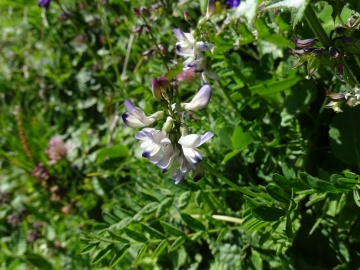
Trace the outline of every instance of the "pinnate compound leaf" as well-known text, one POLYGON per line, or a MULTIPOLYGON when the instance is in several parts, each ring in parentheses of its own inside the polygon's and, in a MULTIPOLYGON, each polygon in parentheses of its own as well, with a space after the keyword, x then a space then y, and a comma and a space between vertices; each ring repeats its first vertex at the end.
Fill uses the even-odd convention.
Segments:
POLYGON ((310 1, 311 0, 270 0, 265 8, 266 9, 271 9, 275 8, 279 9, 283 9, 287 10, 291 12, 291 22, 294 27, 302 18, 305 10, 310 1))
POLYGON ((126 255, 128 251, 128 250, 130 247, 130 245, 126 245, 123 247, 115 254, 110 263, 110 268, 112 268, 118 264, 126 255))
POLYGON ((205 230, 205 226, 198 220, 194 218, 190 215, 185 213, 180 213, 181 217, 186 224, 192 229, 195 231, 201 230, 203 231, 205 230))
POLYGON ((252 209, 252 214, 258 219, 265 221, 276 221, 278 220, 286 214, 287 213, 283 210, 278 208, 266 206, 260 206, 252 209))
POLYGON ((124 228, 124 231, 128 236, 136 241, 144 243, 148 240, 146 236, 138 232, 131 230, 127 228, 124 228))

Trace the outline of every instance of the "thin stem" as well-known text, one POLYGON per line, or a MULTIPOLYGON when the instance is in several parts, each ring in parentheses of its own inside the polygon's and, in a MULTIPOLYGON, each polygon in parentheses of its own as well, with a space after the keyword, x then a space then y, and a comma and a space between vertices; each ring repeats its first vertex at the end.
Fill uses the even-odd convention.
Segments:
MULTIPOLYGON (((309 4, 306 9, 304 14, 305 16, 306 21, 308 22, 309 26, 313 32, 323 45, 323 46, 327 47, 331 47, 332 45, 331 39, 329 38, 315 13, 310 4, 309 4)), ((344 70, 344 79, 349 85, 354 86, 358 84, 357 80, 346 63, 343 58, 341 59, 344 70)))
MULTIPOLYGON (((161 49, 160 48, 153 34, 152 35, 152 31, 150 29, 149 33, 151 41, 155 44, 157 50, 161 49)), ((168 72, 170 70, 168 66, 165 58, 164 56, 160 51, 160 55, 163 62, 168 72)), ((147 24, 148 26, 148 24, 145 17, 143 16, 141 16, 146 26, 147 24)))
POLYGON ((225 87, 219 79, 218 83, 220 87, 221 90, 230 104, 233 108, 239 115, 241 114, 240 110, 239 110, 234 102, 231 98, 227 91, 227 89, 225 89, 225 87))
POLYGON ((116 74, 118 84, 123 91, 125 96, 127 95, 126 89, 123 85, 120 74, 117 64, 115 55, 114 51, 110 38, 107 21, 103 10, 103 8, 100 3, 98 6, 98 7, 102 20, 104 27, 105 34, 109 47, 113 62, 113 67, 116 74))
POLYGON ((209 164, 205 161, 202 161, 203 166, 212 174, 223 182, 244 194, 247 195, 254 197, 270 198, 269 195, 261 193, 257 193, 250 190, 245 187, 238 186, 238 185, 234 183, 230 180, 223 176, 219 171, 214 168, 209 164))

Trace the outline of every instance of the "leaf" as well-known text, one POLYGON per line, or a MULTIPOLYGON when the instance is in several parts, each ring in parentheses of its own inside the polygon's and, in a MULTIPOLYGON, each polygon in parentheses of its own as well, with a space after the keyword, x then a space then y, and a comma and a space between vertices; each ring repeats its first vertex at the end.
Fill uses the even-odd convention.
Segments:
POLYGON ((190 215, 185 213, 181 213, 180 215, 181 217, 188 226, 195 231, 199 230, 204 231, 206 229, 204 225, 198 220, 194 218, 190 215))
POLYGON ((82 249, 80 253, 82 254, 86 254, 90 252, 94 249, 99 245, 99 242, 95 243, 93 243, 88 245, 84 248, 82 249))
POLYGON ((157 202, 151 202, 144 206, 142 210, 141 211, 142 214, 147 215, 151 215, 155 213, 159 206, 159 203, 157 202))
POLYGON ((191 241, 195 242, 196 241, 202 237, 204 233, 204 231, 199 231, 197 232, 191 237, 191 241))
MULTIPOLYGON (((189 202, 190 197, 191 199, 192 192, 188 191, 187 191, 183 193, 179 196, 178 201, 178 208, 181 209, 185 209, 189 202)), ((199 190, 198 192, 200 192, 199 190)))
POLYGON ((130 247, 130 245, 126 245, 123 247, 115 254, 110 263, 110 268, 112 268, 118 264, 126 255, 130 247))
POLYGON ((186 238, 182 236, 179 237, 174 241, 172 245, 168 250, 169 253, 177 249, 178 248, 185 242, 186 238))
POLYGON ((360 208, 360 197, 359 190, 353 190, 353 196, 354 200, 358 207, 359 206, 360 208))
POLYGON ((173 205, 173 198, 167 198, 163 200, 158 207, 158 208, 156 212, 156 218, 159 219, 163 218, 170 210, 173 205))
POLYGON ((185 234, 184 232, 176 228, 168 223, 161 221, 160 222, 160 223, 166 231, 172 235, 179 236, 184 236, 185 234))
POLYGON ((121 220, 120 219, 113 215, 107 212, 103 212, 102 216, 103 216, 104 221, 112 225, 113 224, 117 223, 121 220))
POLYGON ((311 188, 313 188, 318 191, 323 192, 332 192, 336 193, 339 192, 331 183, 318 179, 309 175, 307 177, 307 182, 311 188))
POLYGON ((232 136, 232 143, 234 148, 239 150, 243 149, 252 142, 252 137, 249 132, 244 132, 241 126, 236 126, 236 127, 232 136))
POLYGON ((222 241, 226 234, 227 234, 228 230, 227 228, 223 228, 219 233, 218 238, 217 236, 216 242, 219 243, 222 241))
POLYGON ((276 221, 286 214, 287 213, 283 210, 278 208, 265 206, 258 206, 260 207, 253 208, 252 211, 253 215, 258 219, 265 221, 276 221))
POLYGON ((275 183, 282 188, 286 190, 291 190, 292 188, 291 181, 290 181, 285 177, 281 175, 277 174, 274 174, 272 178, 275 183))
POLYGON ((266 185, 266 189, 269 195, 276 200, 285 203, 289 203, 291 198, 290 197, 283 189, 276 185, 272 183, 270 183, 267 187, 266 185))
POLYGON ((287 214, 286 217, 286 224, 285 231, 288 238, 291 239, 294 237, 292 226, 292 222, 289 214, 287 214))
POLYGON ((164 239, 167 237, 164 234, 153 228, 145 224, 142 224, 143 227, 145 231, 151 235, 153 237, 157 239, 164 239))
POLYGON ((102 250, 100 250, 94 258, 93 257, 92 264, 96 264, 100 262, 101 261, 106 258, 107 254, 108 256, 112 250, 113 246, 112 244, 110 245, 106 248, 102 250))
POLYGON ((142 258, 145 254, 147 250, 148 247, 147 244, 143 244, 138 252, 137 257, 136 256, 135 260, 133 264, 133 268, 134 267, 140 262, 142 258))
POLYGON ((163 239, 165 240, 162 240, 155 250, 153 254, 152 258, 156 258, 157 257, 163 252, 166 247, 167 247, 168 243, 167 239, 163 239))
POLYGON ((105 162, 106 161, 110 161, 108 160, 115 159, 124 158, 128 156, 129 155, 127 147, 122 145, 116 145, 114 146, 101 148, 97 153, 96 156, 96 162, 98 165, 105 162))
POLYGON ((227 148, 232 150, 233 148, 233 146, 231 142, 232 135, 234 131, 234 128, 231 126, 224 126, 219 130, 218 135, 220 139, 220 140, 227 148))
POLYGON ((25 258, 28 262, 37 267, 40 269, 49 269, 49 270, 53 269, 53 267, 51 263, 42 256, 34 253, 27 253, 26 255, 25 253, 25 258))
POLYGON ((291 13, 291 21, 293 26, 295 26, 302 18, 305 10, 310 1, 311 0, 270 0, 265 8, 266 9, 275 9, 273 8, 289 10, 291 13))
POLYGON ((122 237, 109 229, 108 231, 107 229, 107 231, 112 238, 113 239, 122 243, 128 243, 129 241, 129 240, 123 237, 122 237))
MULTIPOLYGON (((277 81, 273 81, 273 80, 267 83, 257 84, 259 85, 249 87, 249 89, 252 95, 253 95, 257 94, 262 96, 269 95, 281 92, 290 88, 300 81, 300 78, 296 76, 291 76, 291 77, 277 81)), ((243 91, 243 89, 239 89, 238 91, 231 95, 231 97, 234 101, 243 99, 241 92, 243 91)))
POLYGON ((124 228, 124 231, 128 236, 136 241, 144 243, 148 240, 146 236, 138 232, 131 230, 127 228, 124 228))

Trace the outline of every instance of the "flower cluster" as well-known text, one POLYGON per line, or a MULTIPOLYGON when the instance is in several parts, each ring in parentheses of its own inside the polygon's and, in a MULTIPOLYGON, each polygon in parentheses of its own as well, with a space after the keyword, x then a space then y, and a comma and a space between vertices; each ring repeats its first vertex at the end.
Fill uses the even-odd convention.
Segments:
POLYGON ((185 178, 192 171, 192 176, 195 181, 201 179, 204 174, 204 169, 200 164, 205 154, 197 148, 212 137, 214 133, 208 132, 202 135, 194 134, 188 134, 188 129, 184 121, 184 112, 189 111, 200 110, 208 104, 211 94, 211 89, 209 85, 205 84, 193 98, 189 103, 173 104, 169 106, 167 111, 160 111, 148 116, 141 109, 137 107, 130 101, 126 99, 125 102, 126 113, 122 115, 123 122, 129 127, 138 128, 145 127, 134 135, 141 142, 140 146, 143 150, 142 156, 149 159, 150 162, 156 165, 161 169, 163 173, 169 172, 171 176, 177 183, 185 178), (167 118, 163 126, 162 130, 146 127, 165 118, 165 113, 167 113, 167 118))
POLYGON ((169 172, 170 175, 177 183, 184 179, 190 174, 195 181, 199 180, 204 174, 205 170, 201 163, 205 154, 197 148, 213 137, 213 133, 209 132, 202 134, 189 134, 188 127, 186 123, 187 116, 193 111, 201 110, 207 106, 210 100, 211 94, 211 88, 208 82, 208 78, 218 79, 217 75, 208 68, 207 58, 204 52, 211 49, 211 44, 199 40, 191 33, 185 33, 179 29, 174 29, 173 31, 177 40, 176 45, 176 53, 180 56, 185 57, 183 64, 183 72, 169 79, 164 76, 152 79, 152 91, 154 99, 162 105, 162 110, 150 115, 146 115, 144 111, 133 104, 130 100, 126 99, 124 103, 126 111, 122 116, 123 122, 128 126, 134 128, 143 128, 134 135, 140 142, 140 146, 143 151, 142 156, 161 169, 163 173, 169 172), (202 78, 202 86, 198 92, 193 97, 190 102, 182 102, 174 98, 179 97, 179 93, 174 94, 177 89, 177 84, 183 81, 191 81, 195 79, 199 73, 202 78), (155 123, 164 123, 161 129, 154 128, 155 123))

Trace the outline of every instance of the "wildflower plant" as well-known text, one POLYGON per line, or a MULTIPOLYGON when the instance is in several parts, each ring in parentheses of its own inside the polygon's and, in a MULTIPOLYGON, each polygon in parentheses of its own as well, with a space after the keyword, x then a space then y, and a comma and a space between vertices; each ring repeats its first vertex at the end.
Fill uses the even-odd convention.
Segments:
POLYGON ((213 137, 213 133, 209 131, 202 134, 189 134, 189 129, 188 124, 190 112, 204 109, 210 101, 211 95, 211 87, 208 83, 208 76, 217 79, 217 75, 207 69, 206 57, 203 52, 210 50, 211 45, 203 41, 199 41, 190 33, 185 33, 180 29, 176 28, 173 31, 177 41, 175 45, 176 53, 186 59, 182 62, 183 72, 191 72, 201 74, 202 86, 198 92, 194 95, 190 102, 181 102, 181 97, 178 92, 179 82, 176 78, 164 75, 158 78, 152 78, 151 88, 154 99, 163 109, 146 117, 144 111, 134 105, 130 100, 126 99, 124 105, 127 112, 122 117, 124 124, 133 128, 138 128, 147 127, 136 133, 135 137, 141 142, 140 146, 144 151, 142 156, 149 159, 149 161, 159 167, 163 173, 169 172, 170 176, 178 183, 183 180, 191 173, 193 179, 197 181, 203 177, 205 170, 201 163, 205 153, 197 149, 201 145, 213 137), (154 126, 155 124, 162 125, 161 129, 150 128, 147 126, 154 126))
POLYGON ((359 151, 360 118, 359 1, 256 0, 140 1, 103 0, 20 1, 2 0, 0 4, 0 24, 3 30, 0 38, 0 200, 0 268, 9 269, 39 268, 46 269, 277 269, 359 269, 360 256, 357 251, 360 241, 360 158, 359 151))

